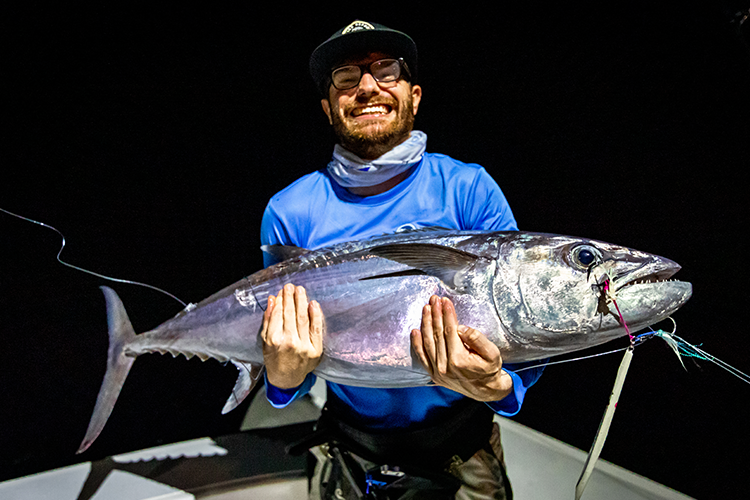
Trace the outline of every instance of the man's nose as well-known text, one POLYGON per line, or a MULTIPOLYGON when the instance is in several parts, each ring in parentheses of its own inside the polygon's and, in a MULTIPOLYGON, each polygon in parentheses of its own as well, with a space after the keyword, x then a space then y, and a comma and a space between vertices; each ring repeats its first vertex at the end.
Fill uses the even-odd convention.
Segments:
POLYGON ((374 78, 369 72, 365 72, 362 76, 358 86, 357 95, 370 95, 379 92, 379 87, 376 80, 374 78))

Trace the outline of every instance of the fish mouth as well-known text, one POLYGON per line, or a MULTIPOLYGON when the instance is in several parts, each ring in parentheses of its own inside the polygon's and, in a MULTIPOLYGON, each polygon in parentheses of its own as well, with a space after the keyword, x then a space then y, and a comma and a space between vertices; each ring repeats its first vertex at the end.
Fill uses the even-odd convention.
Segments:
POLYGON ((663 270, 642 276, 632 276, 632 273, 629 273, 624 277, 617 276, 614 281, 615 285, 615 290, 618 291, 628 287, 648 284, 668 282, 679 281, 671 278, 678 270, 663 270))
MULTIPOLYGON (((658 258, 649 262, 643 263, 635 269, 627 269, 619 271, 611 278, 612 286, 616 292, 629 287, 659 283, 678 281, 671 278, 682 268, 678 264, 668 259, 662 258, 658 258)), ((605 274, 600 279, 600 281, 609 275, 605 274)))
POLYGON ((680 267, 675 265, 675 268, 663 269, 634 276, 630 275, 620 279, 620 284, 614 285, 616 299, 619 303, 618 311, 621 315, 621 319, 627 324, 631 331, 636 331, 657 323, 668 317, 688 301, 692 294, 692 285, 688 282, 670 278, 680 267))
MULTIPOLYGON (((692 296, 692 284, 671 278, 682 268, 675 262, 659 257, 644 261, 620 262, 621 267, 599 276, 597 287, 600 295, 598 312, 614 316, 619 324, 625 323, 630 330, 634 332, 659 322, 668 317, 685 303, 692 296), (616 313, 606 305, 616 300, 619 304, 616 313)), ((606 328, 616 332, 611 325, 606 328)))

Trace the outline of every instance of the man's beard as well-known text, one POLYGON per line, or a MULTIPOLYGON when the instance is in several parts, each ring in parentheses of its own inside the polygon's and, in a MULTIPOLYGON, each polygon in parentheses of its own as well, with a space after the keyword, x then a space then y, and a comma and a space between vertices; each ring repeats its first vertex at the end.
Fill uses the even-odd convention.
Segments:
POLYGON ((414 121, 413 104, 411 99, 406 99, 398 109, 396 119, 389 123, 382 129, 373 132, 370 128, 373 124, 366 124, 360 128, 355 124, 348 126, 341 119, 337 112, 332 113, 333 128, 341 146, 365 159, 374 159, 381 156, 408 138, 413 128, 414 121))

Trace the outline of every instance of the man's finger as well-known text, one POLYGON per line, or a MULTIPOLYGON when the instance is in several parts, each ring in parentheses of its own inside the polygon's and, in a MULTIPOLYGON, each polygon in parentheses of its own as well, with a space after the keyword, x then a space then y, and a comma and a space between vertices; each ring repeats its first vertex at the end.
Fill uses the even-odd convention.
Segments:
POLYGON ((305 289, 301 286, 296 287, 294 292, 296 313, 295 316, 296 326, 300 339, 307 341, 309 338, 309 320, 308 303, 305 289))
POLYGON ((294 285, 288 284, 283 287, 282 293, 284 301, 283 314, 283 330, 285 334, 289 334, 293 333, 293 329, 296 329, 296 321, 295 300, 294 293, 295 289, 294 285))
POLYGON ((317 352, 322 352, 323 332, 323 315, 319 303, 316 301, 312 301, 308 307, 308 312, 310 319, 310 331, 309 333, 310 341, 317 352))
POLYGON ((414 328, 411 333, 411 341, 412 347, 420 362, 423 367, 428 373, 432 377, 434 371, 432 365, 425 352, 423 338, 424 337, 421 331, 414 328))
POLYGON ((447 354, 445 341, 444 324, 443 307, 442 300, 436 296, 432 296, 430 300, 432 315, 432 333, 434 338, 435 348, 435 356, 434 360, 439 373, 445 373, 447 369, 447 354))
POLYGON ((420 330, 421 343, 427 364, 431 366, 433 365, 436 359, 436 349, 432 319, 432 307, 428 304, 423 307, 422 316, 422 320, 420 330))
POLYGON ((278 343, 280 340, 279 335, 283 336, 283 325, 284 301, 283 290, 280 290, 274 301, 274 306, 269 317, 268 330, 269 328, 268 341, 271 343, 278 343))
POLYGON ((486 336, 477 330, 460 324, 458 330, 462 343, 469 349, 475 352, 482 358, 490 362, 496 362, 500 356, 499 350, 496 345, 489 340, 486 336))
POLYGON ((464 354, 465 350, 464 344, 459 335, 457 317, 454 306, 451 300, 443 297, 442 301, 443 315, 444 333, 446 349, 446 356, 449 360, 451 356, 464 354))
POLYGON ((266 309, 264 312, 262 325, 261 332, 261 337, 264 343, 267 343, 267 337, 269 324, 272 312, 274 308, 275 296, 269 294, 266 307, 266 309))

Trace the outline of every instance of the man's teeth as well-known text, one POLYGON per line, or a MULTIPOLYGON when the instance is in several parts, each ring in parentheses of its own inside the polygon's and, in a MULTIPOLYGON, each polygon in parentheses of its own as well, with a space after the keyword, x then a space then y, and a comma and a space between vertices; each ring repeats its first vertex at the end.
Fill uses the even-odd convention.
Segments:
POLYGON ((353 116, 359 116, 367 114, 386 114, 389 112, 389 108, 384 105, 373 105, 375 106, 370 106, 363 108, 358 109, 354 111, 353 116))

